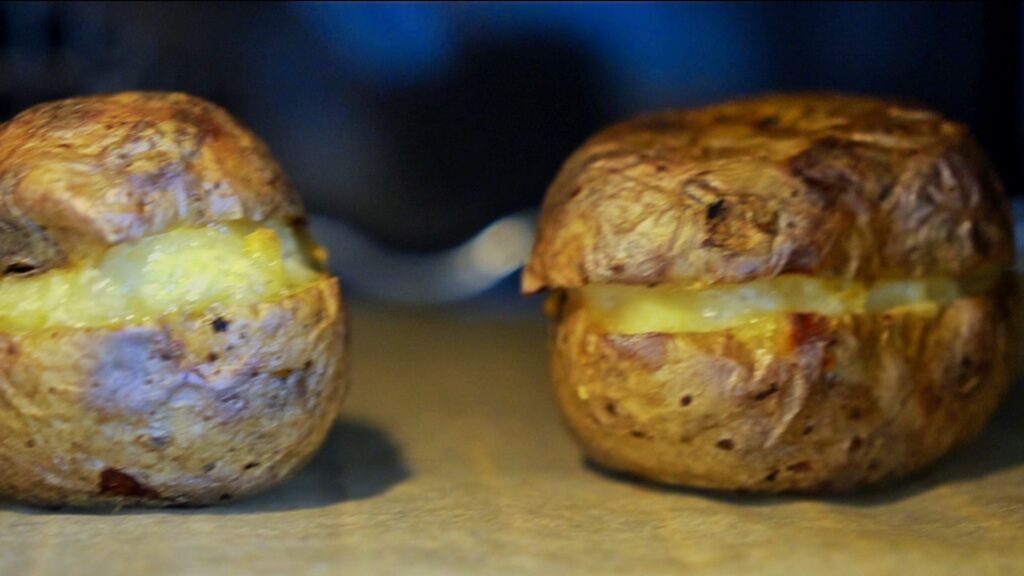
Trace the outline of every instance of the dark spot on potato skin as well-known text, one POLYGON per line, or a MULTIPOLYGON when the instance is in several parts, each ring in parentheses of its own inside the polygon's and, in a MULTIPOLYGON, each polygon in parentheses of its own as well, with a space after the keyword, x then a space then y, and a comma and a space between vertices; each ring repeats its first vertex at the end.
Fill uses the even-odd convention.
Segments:
POLYGON ((989 367, 984 363, 977 363, 971 356, 964 356, 960 360, 957 366, 951 369, 957 374, 950 382, 952 390, 965 395, 970 393, 978 387, 982 380, 981 374, 985 374, 989 371, 989 367))
POLYGON ((615 404, 612 402, 607 402, 605 405, 605 410, 609 415, 613 416, 617 416, 617 410, 615 404))
POLYGON ((232 497, 232 495, 228 493, 225 493, 220 495, 219 500, 224 501, 230 500, 232 497))
POLYGON ((790 315, 790 340, 791 346, 794 350, 807 343, 822 340, 828 333, 828 319, 817 314, 798 313, 790 315))
POLYGON ((202 469, 204 473, 209 473, 213 471, 216 467, 216 463, 208 463, 202 467, 204 468, 202 469))
POLYGON ((723 215, 726 211, 726 201, 723 199, 719 199, 707 206, 706 213, 706 220, 711 221, 723 215))
POLYGON ((812 465, 807 461, 801 461, 789 465, 785 468, 790 472, 799 473, 808 472, 812 469, 812 465))
POLYGON ((207 357, 208 361, 211 362, 216 362, 219 358, 218 354, 214 352, 210 352, 207 357))
POLYGON ((160 494, 151 488, 137 481, 134 477, 115 468, 106 468, 100 473, 99 482, 99 494, 105 496, 110 496, 131 497, 149 499, 161 499, 160 494))
POLYGON ((777 478, 779 471, 780 470, 775 469, 770 472, 765 476, 764 480, 768 482, 772 482, 777 478))
POLYGON ((642 431, 638 430, 632 430, 630 433, 631 436, 642 439, 648 438, 648 435, 642 431))
POLYGON ((152 446, 158 449, 162 449, 169 445, 171 440, 170 436, 163 434, 154 434, 149 436, 149 440, 152 446))
POLYGON ((881 203, 886 201, 890 196, 895 186, 895 182, 890 181, 883 185, 880 190, 878 196, 878 202, 881 203))
POLYGON ((726 438, 727 439, 722 439, 716 442, 716 447, 722 450, 732 450, 735 446, 734 442, 730 439, 726 438))
POLYGON ((775 394, 779 391, 779 387, 777 383, 772 382, 767 389, 759 392, 753 396, 756 401, 762 401, 775 394))
POLYGON ((214 332, 226 332, 228 327, 231 323, 219 316, 210 321, 210 326, 214 332))
POLYGON ((259 466, 259 462, 250 462, 246 464, 245 464, 243 469, 246 470, 250 470, 259 466))
POLYGON ((680 402, 681 406, 685 407, 690 405, 692 402, 692 396, 690 395, 685 395, 681 398, 680 402))
POLYGON ((212 319, 211 326, 214 332, 218 333, 222 333, 227 331, 231 322, 219 316, 212 319))
POLYGON ((762 130, 767 130, 773 128, 779 124, 779 117, 772 115, 771 116, 767 116, 757 121, 757 127, 762 130))
POLYGON ((811 434, 814 430, 814 426, 810 424, 809 424, 804 427, 804 428, 802 432, 803 435, 807 435, 811 434))
POLYGON ((863 439, 859 436, 854 436, 850 441, 848 447, 848 451, 852 453, 857 451, 861 448, 863 444, 863 439))

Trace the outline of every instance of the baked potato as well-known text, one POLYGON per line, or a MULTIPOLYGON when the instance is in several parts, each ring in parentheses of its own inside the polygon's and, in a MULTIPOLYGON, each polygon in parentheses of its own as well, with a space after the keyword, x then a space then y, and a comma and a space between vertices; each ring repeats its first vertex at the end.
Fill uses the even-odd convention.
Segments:
POLYGON ((263 143, 218 107, 195 97, 174 93, 124 93, 51 102, 27 109, 0 128, 0 497, 40 505, 201 505, 242 497, 280 483, 313 455, 331 427, 346 390, 346 322, 337 280, 324 271, 325 253, 306 236, 302 205, 263 143))
POLYGON ((1014 246, 1008 201, 993 170, 964 127, 919 107, 870 98, 831 94, 777 94, 689 110, 662 112, 615 125, 593 137, 568 159, 544 199, 537 240, 521 279, 524 293, 550 290, 552 379, 563 416, 587 455, 599 465, 661 483, 725 490, 828 493, 879 485, 918 470, 975 436, 993 412, 1008 383, 1018 296, 1011 270, 1014 246))

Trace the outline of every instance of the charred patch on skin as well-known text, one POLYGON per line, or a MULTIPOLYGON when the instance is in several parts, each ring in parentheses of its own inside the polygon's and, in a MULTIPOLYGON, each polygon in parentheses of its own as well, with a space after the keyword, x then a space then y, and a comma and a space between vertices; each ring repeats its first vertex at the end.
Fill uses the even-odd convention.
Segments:
POLYGON ((98 486, 100 495, 107 496, 132 497, 157 500, 161 498, 160 494, 156 491, 135 479, 134 477, 115 468, 106 468, 100 474, 98 486))
POLYGON ((711 221, 723 215, 726 211, 726 202, 724 199, 720 199, 708 205, 706 212, 706 220, 711 221))
POLYGON ((796 349, 807 343, 824 340, 828 333, 828 329, 829 323, 827 318, 816 314, 798 313, 790 315, 790 343, 791 349, 796 349))
POLYGON ((217 333, 221 333, 226 332, 229 328, 230 322, 222 317, 218 316, 212 320, 210 324, 213 331, 217 333))

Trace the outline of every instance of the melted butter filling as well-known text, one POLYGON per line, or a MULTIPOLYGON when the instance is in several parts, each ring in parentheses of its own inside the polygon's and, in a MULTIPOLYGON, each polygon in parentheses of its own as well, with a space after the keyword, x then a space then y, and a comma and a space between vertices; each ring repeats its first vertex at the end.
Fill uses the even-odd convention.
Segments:
POLYGON ((283 297, 321 277, 313 258, 308 255, 295 231, 283 223, 230 222, 204 227, 183 227, 115 246, 69 268, 54 269, 36 276, 0 278, 0 331, 21 332, 57 327, 85 328, 147 322, 177 312, 198 312, 216 303, 253 304, 283 297))
POLYGON ((763 323, 773 323, 785 314, 803 313, 836 316, 893 312, 930 313, 956 299, 980 294, 993 286, 998 275, 989 274, 963 279, 941 277, 914 279, 883 280, 870 284, 792 274, 738 284, 694 288, 668 284, 652 286, 594 284, 570 291, 573 299, 578 298, 606 332, 621 334, 710 332, 763 323))

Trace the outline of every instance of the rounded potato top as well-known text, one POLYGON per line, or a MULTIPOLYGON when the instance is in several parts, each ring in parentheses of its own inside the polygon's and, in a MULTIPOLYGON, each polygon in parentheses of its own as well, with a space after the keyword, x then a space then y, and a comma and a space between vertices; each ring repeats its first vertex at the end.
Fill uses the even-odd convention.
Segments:
POLYGON ((274 218, 293 219, 302 218, 302 205, 264 144, 221 108, 196 97, 178 93, 130 92, 63 100, 41 104, 24 111, 0 127, 0 273, 34 271, 54 266, 80 250, 111 245, 162 231, 175 225, 202 225, 219 221, 246 219, 256 221, 274 218))
POLYGON ((655 113, 612 126, 590 139, 568 159, 549 189, 542 210, 538 239, 521 281, 527 294, 549 287, 576 287, 590 283, 652 284, 669 282, 696 285, 737 282, 791 272, 852 279, 964 274, 1012 262, 1013 239, 1007 199, 986 158, 962 126, 923 109, 877 99, 829 94, 778 94, 690 110, 655 113))

